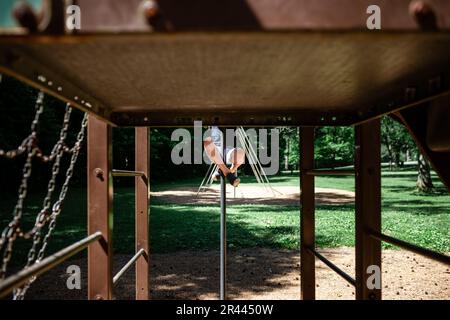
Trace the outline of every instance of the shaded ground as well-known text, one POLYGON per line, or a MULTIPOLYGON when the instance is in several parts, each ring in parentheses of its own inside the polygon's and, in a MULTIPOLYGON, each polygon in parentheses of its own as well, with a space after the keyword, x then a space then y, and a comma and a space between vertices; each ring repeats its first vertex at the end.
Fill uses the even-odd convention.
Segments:
MULTIPOLYGON (((227 202, 230 204, 253 204, 276 205, 298 205, 300 197, 300 190, 298 186, 276 186, 275 190, 275 194, 270 190, 265 190, 262 186, 246 185, 240 185, 237 189, 227 185, 227 202)), ((191 204, 208 205, 217 204, 220 193, 220 186, 216 184, 209 188, 205 189, 197 195, 197 188, 190 187, 174 188, 170 190, 151 192, 151 197, 167 203, 178 204, 191 204)), ((316 204, 348 204, 354 202, 354 192, 336 189, 324 188, 316 188, 316 204)))
MULTIPOLYGON (((229 299, 298 299, 300 290, 300 272, 298 251, 293 251, 256 248, 229 252, 228 287, 229 299)), ((151 275, 150 284, 152 299, 218 299, 218 271, 219 259, 218 252, 192 252, 186 251, 169 254, 155 254, 151 256, 151 275)), ((383 250, 383 299, 450 299, 450 269, 446 266, 405 251, 383 250)), ((27 299, 86 299, 86 258, 66 262, 38 279, 28 294, 27 299), (80 265, 82 272, 82 290, 68 290, 65 283, 67 278, 65 271, 70 264, 80 265)), ((317 299, 354 299, 354 289, 322 263, 317 260, 317 299)), ((320 250, 320 252, 353 276, 354 264, 354 248, 342 248, 320 250)), ((120 281, 115 289, 116 299, 134 299, 134 273, 132 268, 120 281)), ((116 271, 131 257, 118 254, 115 258, 115 267, 116 271)))

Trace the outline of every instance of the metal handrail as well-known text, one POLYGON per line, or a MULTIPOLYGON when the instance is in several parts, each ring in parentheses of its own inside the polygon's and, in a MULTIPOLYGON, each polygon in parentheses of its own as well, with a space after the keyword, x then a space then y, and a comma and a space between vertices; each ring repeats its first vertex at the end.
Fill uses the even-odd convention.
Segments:
POLYGON ((355 287, 356 285, 356 280, 349 275, 326 258, 314 249, 312 248, 307 248, 307 250, 311 252, 313 254, 326 265, 340 276, 349 283, 355 287))
POLYGON ((122 268, 113 278, 113 284, 115 285, 120 279, 123 275, 137 260, 140 256, 145 254, 145 250, 144 249, 140 249, 122 268))
POLYGON ((63 249, 49 256, 40 262, 34 264, 29 267, 24 269, 0 282, 0 298, 5 297, 15 289, 25 284, 31 277, 38 276, 48 271, 84 249, 94 242, 100 240, 103 236, 101 232, 95 232, 95 233, 63 249))
POLYGON ((137 171, 119 170, 113 169, 111 172, 112 176, 115 177, 134 177, 145 176, 145 173, 141 171, 137 171))
POLYGON ((407 242, 399 239, 394 238, 390 236, 370 230, 368 232, 370 236, 378 240, 386 242, 391 244, 408 250, 436 261, 438 261, 448 265, 450 265, 450 256, 439 253, 407 242))
POLYGON ((355 174, 355 170, 351 169, 334 169, 336 170, 330 169, 310 169, 305 171, 306 176, 307 175, 318 176, 344 176, 353 175, 355 174))

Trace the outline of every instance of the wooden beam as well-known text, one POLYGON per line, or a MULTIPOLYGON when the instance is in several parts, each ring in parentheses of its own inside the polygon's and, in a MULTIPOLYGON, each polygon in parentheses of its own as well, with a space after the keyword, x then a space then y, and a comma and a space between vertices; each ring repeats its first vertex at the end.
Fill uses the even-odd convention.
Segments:
POLYGON ((135 226, 136 252, 142 249, 146 252, 137 260, 135 268, 136 278, 136 300, 149 300, 149 220, 148 216, 149 200, 149 161, 150 151, 149 134, 149 127, 135 128, 135 170, 144 173, 144 176, 135 177, 135 226))
POLYGON ((88 249, 88 298, 97 300, 112 299, 112 199, 113 195, 112 184, 112 178, 110 174, 111 158, 111 126, 93 116, 89 116, 88 127, 88 154, 87 177, 88 185, 87 189, 88 195, 88 234, 93 234, 99 231, 102 233, 103 237, 100 241, 92 244, 88 249))
POLYGON ((307 174, 308 170, 314 170, 314 127, 300 127, 300 182, 301 194, 300 198, 301 206, 301 230, 300 234, 301 242, 300 250, 301 264, 301 297, 305 300, 315 300, 315 256, 308 248, 315 249, 315 194, 314 190, 315 186, 314 176, 307 174))
POLYGON ((381 299, 381 286, 378 288, 369 288, 367 283, 368 279, 372 274, 368 268, 370 266, 377 266, 379 271, 379 277, 381 277, 381 241, 370 236, 369 230, 381 233, 381 159, 380 155, 381 151, 380 136, 380 120, 378 119, 356 126, 355 131, 355 159, 356 179, 355 183, 356 189, 355 199, 356 203, 355 231, 356 275, 356 299, 381 299))

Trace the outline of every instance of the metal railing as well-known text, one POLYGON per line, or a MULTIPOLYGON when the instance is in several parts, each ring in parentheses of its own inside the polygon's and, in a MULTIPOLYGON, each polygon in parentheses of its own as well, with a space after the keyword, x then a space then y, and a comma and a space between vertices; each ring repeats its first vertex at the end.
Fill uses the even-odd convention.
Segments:
POLYGON ((433 251, 407 242, 381 233, 376 232, 370 229, 368 232, 370 236, 376 239, 405 249, 436 261, 438 261, 448 265, 450 265, 450 256, 445 255, 438 252, 433 251))
POLYGON ((122 268, 113 278, 113 284, 116 285, 116 284, 120 279, 128 270, 138 259, 141 256, 145 254, 145 250, 144 249, 140 249, 122 268))
POLYGON ((112 171, 111 169, 111 173, 113 177, 138 177, 140 176, 145 177, 145 172, 140 171, 136 171, 120 170, 113 169, 112 171))
POLYGON ((353 175, 355 174, 355 170, 351 169, 312 169, 308 170, 304 170, 306 175, 317 176, 344 176, 353 175))
POLYGON ((30 278, 41 275, 88 247, 92 243, 100 240, 103 236, 101 232, 95 232, 95 233, 63 249, 51 255, 40 262, 22 270, 0 282, 0 298, 3 298, 9 294, 15 289, 25 284, 30 278))
POLYGON ((340 276, 349 283, 353 286, 356 286, 356 282, 354 278, 349 275, 329 260, 319 253, 319 252, 312 248, 307 248, 307 250, 311 252, 313 254, 326 265, 340 276))

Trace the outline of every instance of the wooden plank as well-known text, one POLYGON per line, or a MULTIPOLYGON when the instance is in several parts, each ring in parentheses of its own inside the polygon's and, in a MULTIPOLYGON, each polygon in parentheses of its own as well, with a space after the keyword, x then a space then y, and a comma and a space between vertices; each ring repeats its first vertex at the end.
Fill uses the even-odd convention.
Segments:
POLYGON ((87 189, 88 197, 88 234, 93 234, 99 230, 103 235, 103 239, 89 246, 88 251, 88 298, 97 300, 112 299, 112 293, 112 199, 113 195, 112 184, 112 178, 110 174, 111 158, 111 126, 93 116, 90 116, 88 123, 88 153, 87 176, 88 185, 87 189))
POLYGON ((371 274, 368 269, 369 266, 378 266, 380 272, 379 276, 381 277, 381 241, 370 236, 368 230, 372 230, 376 232, 381 232, 381 159, 380 155, 381 151, 380 136, 380 121, 379 119, 356 126, 355 131, 355 169, 356 173, 355 180, 356 191, 355 198, 355 207, 356 211, 355 220, 355 261, 356 267, 355 271, 356 277, 356 299, 381 299, 381 288, 370 289, 367 284, 367 280, 371 274))
POLYGON ((149 300, 149 211, 149 168, 150 146, 149 136, 150 132, 149 127, 135 128, 135 171, 144 172, 145 176, 135 177, 135 238, 136 242, 135 247, 136 252, 144 248, 145 252, 137 261, 135 267, 136 279, 136 300, 149 300))
POLYGON ((300 222, 301 220, 300 231, 301 244, 300 246, 301 268, 301 296, 303 300, 315 300, 315 255, 307 248, 315 249, 315 185, 314 176, 308 175, 307 170, 314 170, 314 127, 300 127, 300 187, 301 191, 300 195, 301 213, 300 222))

